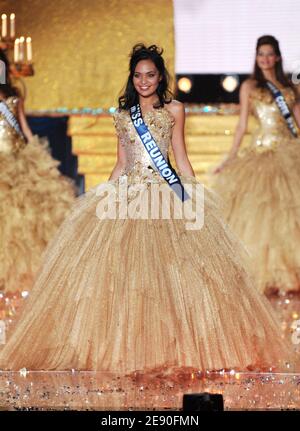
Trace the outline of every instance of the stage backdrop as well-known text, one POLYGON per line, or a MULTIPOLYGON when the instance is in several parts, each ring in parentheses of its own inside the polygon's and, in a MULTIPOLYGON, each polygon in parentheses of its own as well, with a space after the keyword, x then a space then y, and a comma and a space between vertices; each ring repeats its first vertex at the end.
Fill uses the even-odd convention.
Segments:
POLYGON ((92 107, 90 108, 116 106, 116 100, 120 90, 126 81, 128 66, 128 56, 133 45, 138 42, 149 44, 157 43, 165 49, 165 56, 170 73, 174 74, 173 0, 54 0, 0 0, 0 14, 14 12, 16 16, 16 28, 17 36, 31 36, 33 40, 33 53, 35 76, 25 80, 28 91, 26 106, 27 110, 54 109, 58 107, 75 108, 92 107))
POLYGON ((255 47, 257 38, 265 34, 270 34, 279 39, 284 60, 285 70, 291 72, 300 70, 300 48, 299 44, 300 32, 299 18, 300 14, 300 0, 294 0, 178 0, 174 0, 174 11, 176 56, 175 69, 177 74, 216 74, 233 73, 246 74, 251 73, 255 58, 255 47))

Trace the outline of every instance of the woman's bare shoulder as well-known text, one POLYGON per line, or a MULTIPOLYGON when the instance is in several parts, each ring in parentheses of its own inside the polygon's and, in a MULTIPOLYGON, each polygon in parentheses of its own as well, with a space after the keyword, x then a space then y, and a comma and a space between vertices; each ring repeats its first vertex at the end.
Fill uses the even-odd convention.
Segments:
POLYGON ((248 78, 241 84, 240 91, 245 93, 249 93, 256 88, 257 83, 256 80, 252 79, 253 78, 248 78))
POLYGON ((166 109, 175 117, 176 117, 179 115, 183 115, 184 113, 184 104, 181 102, 177 100, 173 99, 170 103, 165 104, 166 109))

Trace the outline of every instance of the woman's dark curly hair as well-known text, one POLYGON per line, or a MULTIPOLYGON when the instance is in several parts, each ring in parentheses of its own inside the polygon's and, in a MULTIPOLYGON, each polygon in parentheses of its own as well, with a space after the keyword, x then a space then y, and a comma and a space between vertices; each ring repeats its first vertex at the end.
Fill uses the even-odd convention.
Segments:
POLYGON ((0 84, 0 93, 6 98, 10 97, 11 96, 19 96, 19 92, 18 89, 13 86, 11 82, 10 75, 10 66, 9 61, 5 53, 1 48, 0 51, 0 61, 2 61, 2 65, 4 62, 5 72, 5 82, 4 84, 0 84))
POLYGON ((163 50, 154 45, 147 47, 144 44, 140 43, 134 46, 130 55, 129 72, 130 72, 124 92, 119 98, 119 109, 128 110, 139 102, 139 97, 133 83, 133 77, 137 64, 142 60, 151 60, 155 65, 161 77, 158 87, 156 91, 160 102, 153 106, 156 108, 162 107, 166 104, 171 102, 173 96, 169 88, 170 77, 165 65, 164 60, 162 56, 163 50))
MULTIPOLYGON (((284 72, 283 67, 283 63, 280 49, 278 40, 274 36, 268 35, 264 35, 259 37, 257 41, 256 48, 256 55, 258 54, 259 48, 263 45, 268 45, 272 46, 274 51, 275 55, 279 57, 279 59, 275 65, 275 72, 277 81, 281 83, 285 87, 291 87, 295 93, 296 91, 294 86, 287 76, 284 72)), ((252 78, 257 82, 256 86, 260 88, 266 88, 266 80, 261 69, 259 67, 255 58, 254 70, 252 74, 252 78)))

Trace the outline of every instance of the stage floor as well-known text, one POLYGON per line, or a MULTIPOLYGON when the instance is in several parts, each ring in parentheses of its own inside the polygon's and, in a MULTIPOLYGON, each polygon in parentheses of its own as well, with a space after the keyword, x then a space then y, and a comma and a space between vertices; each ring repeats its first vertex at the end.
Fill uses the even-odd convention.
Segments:
POLYGON ((158 378, 150 382, 145 383, 142 376, 137 376, 135 380, 122 378, 115 374, 88 372, 27 372, 23 369, 19 372, 1 372, 0 377, 0 410, 125 410, 129 411, 144 410, 181 410, 183 394, 208 392, 223 394, 225 410, 300 410, 300 374, 252 373, 211 373, 203 375, 189 374, 176 375, 176 382, 168 381, 158 378))
MULTIPOLYGON (((234 370, 212 373, 203 373, 185 372, 171 375, 167 378, 158 376, 150 380, 141 374, 137 374, 133 377, 121 377, 117 374, 86 371, 62 371, 58 372, 32 371, 24 369, 15 372, 0 372, 0 410, 133 410, 181 410, 183 394, 204 392, 217 393, 223 394, 225 410, 300 410, 300 373, 295 374, 291 372, 283 373, 267 372, 263 373, 247 372, 238 372, 234 370)), ((300 315, 300 295, 292 295, 276 297, 270 299, 282 323, 282 337, 293 337, 295 351, 300 354, 300 332, 295 329, 300 315)), ((2 298, 0 302, 0 310, 3 319, 11 326, 24 299, 17 295, 7 298, 2 298)))

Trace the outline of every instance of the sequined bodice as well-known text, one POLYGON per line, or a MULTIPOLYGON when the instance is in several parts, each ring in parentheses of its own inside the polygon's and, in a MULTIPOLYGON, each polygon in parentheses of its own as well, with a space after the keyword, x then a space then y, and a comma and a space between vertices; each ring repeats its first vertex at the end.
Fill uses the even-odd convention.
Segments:
MULTIPOLYGON (((290 140, 293 138, 275 102, 271 93, 266 89, 256 88, 251 91, 250 98, 251 109, 259 124, 253 136, 252 145, 258 150, 263 150, 273 148, 286 139, 290 140)), ((291 112, 295 103, 295 94, 291 88, 283 88, 281 91, 288 105, 291 112)))
MULTIPOLYGON (((126 172, 130 171, 137 166, 148 168, 148 166, 154 166, 149 155, 139 137, 132 123, 129 113, 124 110, 115 112, 114 119, 115 125, 121 145, 124 147, 126 155, 126 172)), ((147 112, 143 117, 152 135, 165 158, 167 158, 172 135, 172 128, 174 123, 174 119, 171 113, 165 108, 158 108, 147 112)))
MULTIPOLYGON (((18 134, 14 129, 7 121, 1 113, 0 116, 0 153, 10 154, 11 153, 15 153, 21 148, 25 145, 24 139, 18 135, 18 134)), ((6 98, 5 102, 11 112, 17 117, 18 101, 18 97, 14 96, 6 98)))

